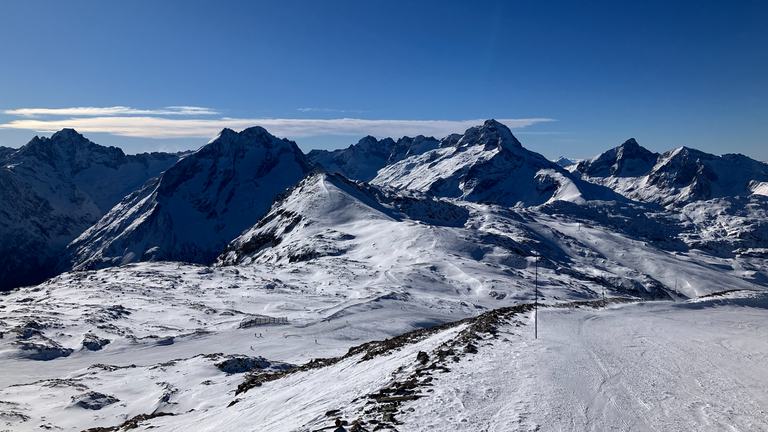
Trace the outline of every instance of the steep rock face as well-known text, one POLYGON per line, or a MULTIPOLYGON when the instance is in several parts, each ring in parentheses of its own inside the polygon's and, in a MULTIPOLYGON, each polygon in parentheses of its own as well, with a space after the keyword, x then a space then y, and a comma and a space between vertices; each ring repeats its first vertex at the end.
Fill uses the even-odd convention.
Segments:
POLYGON ((11 171, 2 168, 0 172, 0 290, 7 290, 19 286, 36 284, 42 281, 56 262, 56 244, 66 243, 73 227, 82 226, 70 218, 56 216, 51 203, 38 195, 35 190, 11 171))
POLYGON ((442 140, 437 148, 384 167, 371 183, 375 185, 390 186, 400 189, 413 189, 443 197, 459 198, 475 202, 490 201, 505 205, 540 205, 552 200, 566 200, 578 202, 593 199, 616 199, 617 195, 606 189, 589 184, 576 178, 557 164, 548 160, 539 154, 524 149, 508 128, 495 120, 487 120, 484 125, 468 129, 463 136, 452 135, 442 140))
POLYGON ((385 166, 396 143, 390 138, 379 140, 372 136, 367 136, 345 149, 336 150, 332 152, 316 151, 310 152, 308 157, 312 162, 321 164, 328 172, 341 174, 348 178, 370 181, 381 167, 385 166))
POLYGON ((653 153, 641 147, 633 139, 594 158, 583 161, 572 170, 581 174, 584 180, 606 186, 631 199, 664 205, 683 206, 689 203, 717 198, 764 194, 764 186, 768 181, 768 164, 759 162, 742 155, 732 154, 717 156, 694 149, 683 147, 660 154, 653 153))
POLYGON ((8 157, 13 153, 17 151, 17 150, 13 148, 0 146, 0 164, 5 165, 8 157))
POLYGON ((387 162, 388 165, 398 162, 408 157, 422 154, 426 152, 439 148, 441 142, 432 137, 426 137, 422 135, 419 135, 414 138, 408 137, 404 137, 399 139, 393 149, 387 162))
POLYGON ((311 162, 320 164, 330 173, 338 173, 348 178, 367 182, 374 178, 379 170, 388 165, 399 161, 407 157, 425 152, 438 147, 439 143, 436 139, 420 135, 414 138, 408 137, 401 138, 396 142, 390 138, 379 140, 371 136, 364 137, 356 144, 352 145, 345 149, 336 150, 331 152, 322 150, 313 150, 307 155, 311 162))
POLYGON ((52 275, 53 269, 67 244, 91 226, 126 194, 138 188, 149 179, 178 161, 180 155, 158 153, 127 156, 118 148, 101 146, 90 141, 73 130, 65 129, 48 138, 36 137, 18 150, 4 151, 0 195, 2 206, 0 213, 0 260, 5 264, 0 267, 0 290, 9 289, 20 285, 38 283, 52 275))
POLYGON ((28 144, 8 156, 7 167, 26 180, 45 198, 52 201, 61 200, 60 205, 68 206, 75 194, 81 192, 88 198, 75 198, 76 201, 83 199, 90 201, 98 208, 98 213, 94 215, 97 220, 129 193, 139 188, 148 179, 167 169, 178 161, 183 154, 155 153, 146 153, 135 155, 125 155, 121 149, 114 147, 106 147, 93 143, 72 129, 63 129, 49 138, 34 137, 28 144))
POLYGON ((253 127, 238 133, 226 128, 212 141, 184 159, 140 190, 127 197, 95 225, 68 246, 64 268, 85 269, 98 268, 138 261, 171 260, 210 264, 223 250, 227 243, 266 213, 275 196, 302 178, 311 168, 309 162, 293 141, 277 139, 261 127, 253 127))
POLYGON ((633 137, 624 143, 594 158, 585 160, 580 162, 574 170, 589 176, 601 176, 634 177, 648 173, 653 167, 659 155, 648 150, 640 146, 633 137))

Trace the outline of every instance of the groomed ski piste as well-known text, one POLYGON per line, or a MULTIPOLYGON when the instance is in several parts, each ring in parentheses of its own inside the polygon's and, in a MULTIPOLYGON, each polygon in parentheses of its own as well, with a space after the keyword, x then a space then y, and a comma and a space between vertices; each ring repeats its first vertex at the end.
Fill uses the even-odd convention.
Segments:
POLYGON ((3 296, 0 348, 0 430, 307 431, 322 430, 475 431, 544 430, 768 430, 768 329, 766 292, 757 276, 765 270, 763 258, 717 256, 630 234, 638 230, 664 230, 665 224, 627 218, 618 225, 593 213, 591 223, 553 207, 520 209, 419 196, 390 195, 332 175, 315 172, 286 194, 254 228, 244 231, 213 267, 175 263, 139 263, 93 271, 67 272, 36 287, 21 288, 3 296), (532 307, 536 287, 539 291, 536 321, 532 307))

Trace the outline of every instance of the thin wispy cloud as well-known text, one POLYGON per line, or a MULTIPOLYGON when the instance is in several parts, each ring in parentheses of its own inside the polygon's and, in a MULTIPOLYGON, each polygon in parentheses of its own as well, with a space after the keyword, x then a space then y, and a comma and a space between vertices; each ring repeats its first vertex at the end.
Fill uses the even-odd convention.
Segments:
POLYGON ((566 134, 566 132, 545 131, 535 131, 537 132, 531 131, 519 131, 521 132, 516 132, 516 134, 535 135, 555 135, 566 134))
POLYGON ((25 108, 13 110, 5 110, 4 114, 26 117, 49 116, 81 116, 88 117, 109 116, 138 115, 142 116, 151 115, 178 115, 187 116, 210 115, 216 115, 221 114, 217 111, 209 108, 188 106, 170 106, 163 109, 155 110, 144 110, 121 106, 113 107, 83 107, 61 108, 25 108))
POLYGON ((347 110, 327 108, 298 108, 297 111, 304 112, 328 112, 351 113, 363 113, 368 111, 360 110, 347 110))
MULTIPOLYGON (((456 121, 440 120, 371 120, 352 118, 328 119, 220 118, 216 119, 196 118, 168 118, 164 116, 202 116, 219 114, 215 110, 200 107, 174 106, 159 110, 141 110, 121 106, 111 107, 83 107, 59 109, 29 108, 3 111, 7 114, 26 118, 0 124, 0 128, 30 130, 42 133, 51 133, 66 128, 72 128, 82 133, 105 133, 122 136, 160 139, 175 138, 210 138, 215 136, 224 128, 239 130, 254 126, 262 126, 274 135, 295 138, 329 135, 340 135, 361 136, 366 135, 398 137, 402 136, 429 135, 441 138, 452 133, 460 133, 469 128, 483 123, 484 119, 456 121), (66 119, 49 117, 71 116, 66 119)), ((519 129, 536 123, 553 121, 547 118, 531 118, 527 119, 497 119, 512 129, 519 129)))

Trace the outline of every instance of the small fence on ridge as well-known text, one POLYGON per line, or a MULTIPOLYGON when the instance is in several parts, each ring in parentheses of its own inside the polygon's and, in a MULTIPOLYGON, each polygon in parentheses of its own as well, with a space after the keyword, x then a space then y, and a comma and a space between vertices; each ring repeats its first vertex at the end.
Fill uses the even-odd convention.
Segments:
POLYGON ((237 328, 245 328, 262 325, 275 324, 288 324, 288 317, 277 317, 261 316, 256 317, 250 317, 243 320, 237 328))

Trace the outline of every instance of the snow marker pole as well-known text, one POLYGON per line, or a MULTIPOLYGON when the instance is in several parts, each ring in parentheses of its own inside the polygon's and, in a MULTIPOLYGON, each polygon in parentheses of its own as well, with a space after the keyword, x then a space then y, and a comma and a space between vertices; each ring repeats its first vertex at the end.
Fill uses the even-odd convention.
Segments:
POLYGON ((534 321, 535 335, 535 339, 537 339, 537 323, 538 323, 537 319, 538 297, 537 279, 538 273, 538 252, 536 252, 535 269, 535 294, 534 321))

